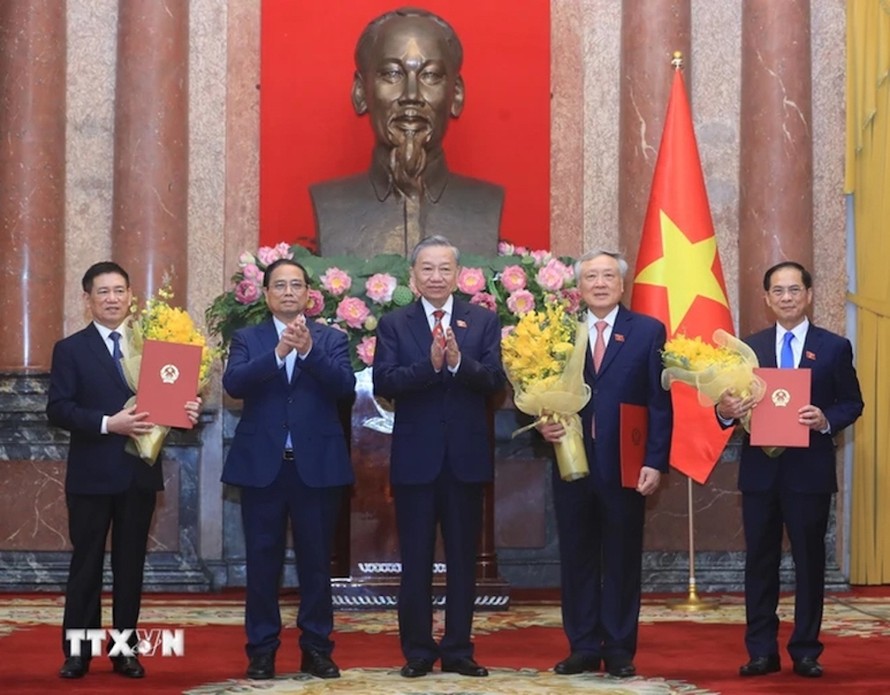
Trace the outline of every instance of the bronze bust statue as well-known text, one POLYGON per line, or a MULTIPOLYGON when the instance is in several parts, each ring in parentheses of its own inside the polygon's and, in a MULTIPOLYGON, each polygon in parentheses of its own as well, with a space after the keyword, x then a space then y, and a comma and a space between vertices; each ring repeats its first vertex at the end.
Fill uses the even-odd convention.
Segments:
POLYGON ((422 9, 404 8, 386 13, 371 21, 360 36, 355 53, 356 70, 352 90, 352 102, 358 116, 368 113, 376 142, 368 172, 309 186, 314 210, 319 251, 322 255, 396 253, 406 255, 424 236, 447 235, 464 253, 493 254, 496 250, 504 194, 501 186, 456 174, 448 170, 442 146, 449 119, 460 115, 464 105, 464 83, 460 74, 463 52, 460 41, 448 22, 422 9))

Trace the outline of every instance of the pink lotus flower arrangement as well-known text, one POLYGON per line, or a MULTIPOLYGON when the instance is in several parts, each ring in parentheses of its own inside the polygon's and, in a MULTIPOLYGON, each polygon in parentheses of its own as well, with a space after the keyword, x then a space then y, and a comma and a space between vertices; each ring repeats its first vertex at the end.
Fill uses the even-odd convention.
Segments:
MULTIPOLYGON (((306 267, 311 285, 305 312, 306 317, 340 328, 348 335, 353 366, 358 371, 372 364, 376 340, 374 333, 380 316, 394 308, 408 304, 417 298, 410 284, 408 261, 403 256, 381 255, 366 259, 349 257, 327 258, 316 256, 302 246, 280 243, 274 246, 263 246, 256 253, 244 252, 239 258, 239 268, 232 278, 232 288, 216 298, 206 312, 207 325, 211 333, 219 336, 222 347, 226 348, 236 329, 266 320, 268 312, 261 288, 266 266, 280 258, 293 258, 306 267)), ((532 251, 501 241, 496 258, 462 256, 456 292, 458 297, 498 313, 506 334, 527 311, 561 302, 568 313, 576 313, 580 304, 580 296, 575 285, 571 259, 560 259, 543 250, 532 251)))

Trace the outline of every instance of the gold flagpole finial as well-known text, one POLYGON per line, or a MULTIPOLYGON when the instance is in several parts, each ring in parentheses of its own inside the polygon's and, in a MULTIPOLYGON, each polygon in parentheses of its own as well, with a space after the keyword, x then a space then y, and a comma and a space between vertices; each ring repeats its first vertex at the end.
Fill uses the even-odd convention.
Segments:
POLYGON ((678 70, 683 68, 683 64, 684 60, 682 51, 673 51, 672 56, 671 65, 678 70))

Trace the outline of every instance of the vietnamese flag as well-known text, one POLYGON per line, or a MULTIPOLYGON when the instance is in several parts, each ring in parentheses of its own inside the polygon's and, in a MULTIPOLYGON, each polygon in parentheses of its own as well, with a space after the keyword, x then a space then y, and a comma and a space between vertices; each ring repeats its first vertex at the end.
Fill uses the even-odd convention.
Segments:
MULTIPOLYGON (((734 333, 696 140, 682 73, 676 69, 670 97, 638 254, 631 306, 633 310, 656 317, 666 325, 668 338, 680 334, 712 343, 713 332, 719 328, 734 333)), ((671 386, 674 418, 670 463, 675 468, 700 483, 704 483, 716 464, 732 431, 719 428, 713 408, 700 405, 695 389, 685 384, 677 383, 671 386)))

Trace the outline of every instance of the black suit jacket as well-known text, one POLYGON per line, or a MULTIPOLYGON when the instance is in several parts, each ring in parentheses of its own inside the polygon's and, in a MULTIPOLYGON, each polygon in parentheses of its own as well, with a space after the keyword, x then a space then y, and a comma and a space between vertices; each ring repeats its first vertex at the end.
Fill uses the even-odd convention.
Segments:
POLYGON ((432 483, 446 465, 461 482, 478 483, 492 481, 491 438, 486 412, 487 399, 506 385, 500 350, 500 325, 496 314, 487 309, 454 299, 451 326, 461 352, 461 364, 455 375, 445 367, 436 373, 429 358, 432 339, 429 323, 422 304, 419 300, 382 317, 378 326, 373 373, 374 391, 376 395, 395 400, 395 420, 392 438, 391 463, 391 481, 394 485, 432 483))
MULTIPOLYGON (((821 409, 829 422, 831 430, 826 435, 811 429, 809 446, 805 448, 787 448, 778 457, 770 458, 761 447, 751 447, 747 437, 742 452, 739 473, 739 489, 743 492, 756 492, 769 490, 778 485, 780 489, 803 493, 831 493, 837 491, 835 447, 834 436, 854 422, 860 415, 864 407, 860 387, 853 363, 852 347, 847 339, 811 324, 808 329, 799 367, 811 369, 811 403, 821 409)), ((776 326, 749 336, 745 341, 755 351, 761 367, 776 367, 776 326)))
POLYGON ((115 434, 100 434, 102 415, 110 416, 120 411, 132 393, 119 374, 107 347, 95 325, 91 323, 82 330, 56 343, 53 353, 46 413, 50 423, 71 432, 66 477, 66 492, 77 494, 115 494, 127 490, 131 485, 148 490, 163 490, 162 468, 160 459, 152 466, 123 451, 128 437, 115 434))

